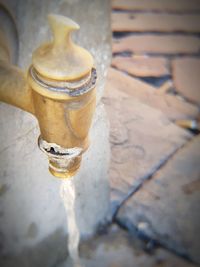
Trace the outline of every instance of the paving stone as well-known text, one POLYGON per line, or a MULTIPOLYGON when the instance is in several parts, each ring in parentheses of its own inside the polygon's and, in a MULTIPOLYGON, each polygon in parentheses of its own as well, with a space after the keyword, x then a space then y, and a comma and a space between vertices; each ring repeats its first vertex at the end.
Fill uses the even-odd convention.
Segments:
MULTIPOLYGON (((112 192, 111 196, 114 207, 123 201, 127 196, 131 192, 149 176, 153 174, 160 165, 179 148, 183 145, 191 138, 191 134, 171 123, 161 111, 144 104, 135 97, 127 94, 121 90, 120 92, 120 84, 116 87, 116 80, 114 83, 112 77, 108 77, 108 81, 104 101, 109 116, 111 127, 111 151, 112 153, 110 171, 110 180, 112 192)), ((138 87, 138 90, 143 90, 143 87, 138 87)))
POLYGON ((160 91, 154 87, 144 82, 123 73, 110 67, 107 80, 107 87, 112 89, 110 89, 111 93, 114 87, 115 88, 122 92, 122 91, 126 93, 131 97, 139 99, 139 101, 148 105, 154 108, 161 110, 169 119, 174 120, 189 118, 196 118, 199 114, 199 110, 195 105, 188 103, 174 95, 168 94, 162 91, 160 91))
POLYGON ((172 70, 174 83, 177 91, 190 100, 199 104, 200 104, 200 86, 199 88, 200 82, 200 59, 198 58, 191 58, 187 57, 189 58, 182 58, 174 60, 172 66, 172 70))
POLYGON ((166 58, 162 57, 150 57, 146 56, 142 55, 144 56, 137 56, 127 57, 117 56, 112 59, 112 66, 115 67, 120 70, 125 71, 130 74, 135 76, 142 77, 158 77, 162 76, 169 75, 168 64, 168 62, 166 58))
POLYGON ((160 54, 181 54, 194 53, 198 53, 200 49, 200 39, 197 37, 189 36, 185 36, 180 34, 172 35, 164 35, 148 34, 143 35, 133 35, 126 37, 118 39, 113 39, 113 52, 118 53, 126 51, 132 52, 137 54, 141 53, 160 54))
MULTIPOLYGON (((100 267, 141 267, 193 267, 196 266, 171 253, 165 250, 160 248, 156 249, 150 254, 146 253, 143 248, 143 244, 138 240, 135 237, 131 236, 126 232, 113 225, 109 231, 105 234, 96 236, 96 237, 88 241, 82 243, 80 247, 80 265, 75 266, 100 267)), ((75 265, 71 264, 69 259, 68 262, 64 262, 58 267, 70 267, 75 265)))
POLYGON ((143 231, 152 238, 157 240, 162 244, 174 250, 189 256, 194 261, 200 263, 200 256, 199 252, 200 242, 199 236, 200 228, 200 217, 199 213, 200 197, 200 136, 195 138, 181 149, 168 161, 166 165, 157 172, 150 180, 145 183, 141 189, 137 192, 121 207, 117 216, 119 220, 126 222, 128 220, 130 225, 132 224, 140 228, 140 225, 146 225, 145 230, 143 226, 143 231))
POLYGON ((150 31, 155 32, 175 32, 179 31, 188 32, 196 32, 196 33, 200 32, 200 14, 186 15, 169 14, 149 13, 140 13, 114 12, 111 17, 112 21, 111 26, 113 31, 120 32, 146 32, 150 31))
POLYGON ((199 11, 200 7, 199 0, 189 0, 191 1, 185 0, 175 0, 177 1, 171 0, 167 0, 169 1, 163 0, 116 0, 112 0, 112 8, 115 9, 127 10, 144 11, 150 11, 148 10, 154 11, 158 11, 181 12, 188 11, 186 12, 195 11, 199 11))

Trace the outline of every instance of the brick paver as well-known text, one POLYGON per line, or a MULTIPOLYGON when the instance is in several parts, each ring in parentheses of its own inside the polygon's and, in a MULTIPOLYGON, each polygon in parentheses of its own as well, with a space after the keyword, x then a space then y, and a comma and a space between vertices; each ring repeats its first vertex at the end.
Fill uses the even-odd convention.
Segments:
POLYGON ((126 57, 118 56, 117 56, 112 59, 112 66, 117 68, 118 69, 126 72, 132 75, 140 77, 158 77, 162 76, 169 75, 168 61, 166 58, 162 57, 158 57, 138 56, 126 57))
POLYGON ((126 37, 113 40, 113 53, 118 53, 126 51, 129 51, 133 53, 137 53, 164 54, 174 54, 172 55, 181 54, 198 53, 200 49, 200 40, 198 37, 190 36, 185 36, 180 34, 174 35, 162 35, 146 34, 144 35, 133 35, 126 37))
POLYGON ((176 90, 181 94, 190 100, 190 101, 198 103, 200 106, 200 59, 198 58, 181 58, 179 59, 175 59, 172 63, 172 70, 173 78, 176 90))
POLYGON ((171 0, 121 0, 112 0, 112 8, 115 9, 127 10, 142 11, 159 11, 164 12, 162 11, 173 12, 183 12, 200 11, 200 7, 199 0, 189 0, 191 1, 185 0, 175 0, 177 1, 171 0))
POLYGON ((191 15, 185 14, 187 15, 168 14, 146 13, 136 13, 118 12, 112 14, 112 30, 119 32, 131 32, 129 31, 138 32, 175 32, 179 31, 186 32, 193 32, 197 33, 200 32, 200 15, 193 14, 191 15))

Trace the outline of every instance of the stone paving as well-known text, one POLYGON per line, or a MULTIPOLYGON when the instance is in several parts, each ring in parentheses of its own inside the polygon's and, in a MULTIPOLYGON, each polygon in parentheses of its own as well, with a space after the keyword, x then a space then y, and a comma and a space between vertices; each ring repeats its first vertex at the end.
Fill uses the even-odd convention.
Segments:
MULTIPOLYGON (((111 165, 110 171, 111 196, 113 211, 113 222, 126 231, 120 240, 102 241, 97 242, 110 242, 113 248, 118 243, 123 245, 125 250, 132 251, 131 255, 122 256, 121 260, 114 261, 106 266, 200 266, 200 217, 199 213, 200 199, 200 146, 199 127, 200 115, 199 111, 200 103, 200 2, 196 0, 179 0, 175 1, 155 0, 112 0, 112 6, 113 56, 112 65, 109 70, 104 101, 110 120, 111 165), (147 247, 152 245, 153 254, 150 258, 144 247, 140 247, 139 252, 143 260, 134 256, 137 250, 134 246, 134 242, 146 242, 147 247), (156 261, 157 253, 164 253, 165 261, 156 261)), ((118 229, 116 233, 116 240, 122 230, 118 229)), ((115 259, 115 253, 110 252, 115 259)))
POLYGON ((141 224, 143 228, 141 228, 145 233, 147 235, 153 239, 157 240, 166 247, 176 250, 179 254, 186 255, 195 261, 200 263, 200 258, 199 247, 200 243, 199 239, 200 219, 199 211, 200 171, 200 135, 189 142, 181 149, 174 154, 163 167, 158 170, 149 181, 145 182, 142 188, 129 198, 125 205, 121 206, 117 216, 120 221, 126 223, 127 220, 140 229, 141 224))
MULTIPOLYGON (((107 232, 101 235, 99 235, 95 238, 86 242, 80 246, 81 266, 92 267, 158 267, 195 267, 195 265, 186 261, 180 257, 178 257, 171 252, 161 248, 157 247, 152 251, 148 249, 149 243, 144 244, 140 239, 137 239, 132 235, 121 229, 114 224, 109 228, 107 232), (146 250, 146 252, 142 251, 146 250)), ((66 267, 66 265, 62 265, 59 267, 66 267)))

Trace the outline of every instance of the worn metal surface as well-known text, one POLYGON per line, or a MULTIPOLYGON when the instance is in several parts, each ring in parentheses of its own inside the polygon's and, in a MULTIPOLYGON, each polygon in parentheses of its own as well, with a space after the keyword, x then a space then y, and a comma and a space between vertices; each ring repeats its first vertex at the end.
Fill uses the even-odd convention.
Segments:
POLYGON ((75 22, 63 16, 55 15, 49 15, 48 17, 54 39, 49 43, 42 44, 34 53, 32 59, 33 63, 32 70, 28 72, 28 79, 33 99, 35 114, 39 122, 42 139, 49 143, 50 147, 48 151, 41 147, 44 152, 48 155, 49 161, 49 170, 55 176, 62 178, 66 178, 74 176, 77 172, 80 166, 82 155, 89 146, 88 135, 96 105, 96 78, 95 71, 92 71, 93 65, 93 59, 90 53, 81 47, 75 44, 71 39, 71 33, 80 27, 75 22), (55 150, 58 146, 65 149, 71 149, 71 151, 76 148, 76 152, 70 155, 56 152, 55 150), (43 81, 39 80, 37 76, 33 76, 34 71, 41 76, 43 81), (68 87, 62 87, 64 82, 68 82, 68 87), (55 84, 53 88, 52 83, 55 84), (77 149, 79 150, 78 156, 77 149), (76 82, 76 88, 74 85, 76 82))
MULTIPOLYGON (((42 151, 48 156, 49 162, 49 170, 55 176, 61 178, 68 178, 74 176, 80 167, 82 153, 89 147, 88 135, 96 105, 96 71, 93 66, 93 58, 89 52, 71 41, 71 33, 79 28, 78 24, 66 17, 58 15, 48 15, 53 37, 51 42, 40 45, 34 52, 32 59, 33 63, 28 73, 28 81, 22 72, 7 61, 5 61, 3 52, 3 58, 0 56, 0 101, 19 107, 32 113, 38 120, 41 133, 41 137, 45 142, 49 143, 49 147, 48 151, 42 146, 42 142, 39 143, 42 151), (59 147, 72 150, 78 148, 79 153, 59 153, 54 149, 59 147)), ((1 42, 0 45, 0 51, 10 49, 1 42)), ((7 39, 2 33, 3 41, 7 39)))

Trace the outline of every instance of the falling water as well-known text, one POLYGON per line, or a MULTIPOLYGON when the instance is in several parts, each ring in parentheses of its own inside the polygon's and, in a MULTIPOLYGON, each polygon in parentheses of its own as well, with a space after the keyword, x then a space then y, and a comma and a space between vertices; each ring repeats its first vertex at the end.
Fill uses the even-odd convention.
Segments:
MULTIPOLYGON (((68 251, 74 267, 83 267, 80 263, 79 253, 78 250, 80 238, 80 233, 77 224, 75 210, 75 197, 76 199, 75 193, 75 189, 74 178, 72 177, 71 179, 67 179, 62 182, 60 190, 60 195, 63 201, 66 211, 67 215, 68 235, 68 251)), ((67 262, 66 265, 67 267, 67 262)))

